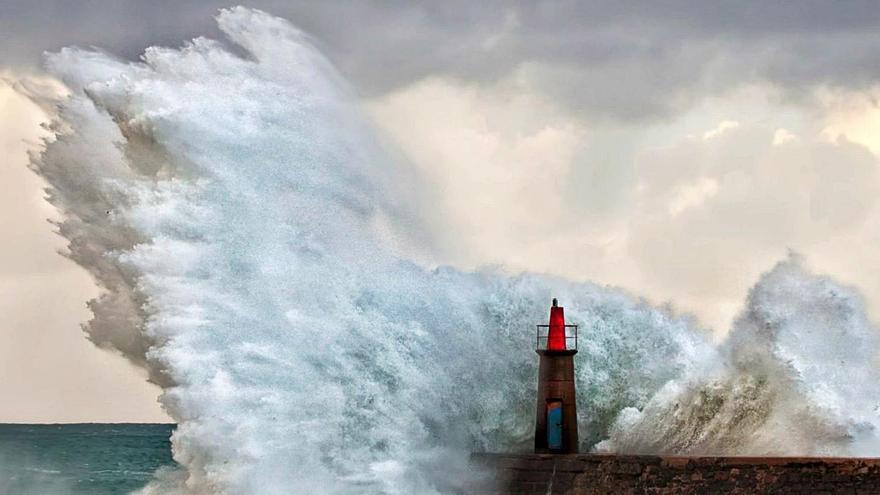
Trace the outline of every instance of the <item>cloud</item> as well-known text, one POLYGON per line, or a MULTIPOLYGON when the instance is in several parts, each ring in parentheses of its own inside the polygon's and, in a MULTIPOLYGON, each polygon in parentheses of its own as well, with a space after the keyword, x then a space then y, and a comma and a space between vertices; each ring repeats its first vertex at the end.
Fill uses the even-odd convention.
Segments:
MULTIPOLYGON (((462 266, 499 264, 513 271, 528 269, 625 286, 656 301, 675 301, 679 308, 693 312, 723 334, 753 280, 793 249, 803 252, 823 270, 828 264, 827 246, 820 255, 816 247, 836 238, 841 253, 870 241, 863 230, 873 223, 880 186, 875 155, 862 144, 842 138, 829 140, 821 122, 805 126, 802 114, 798 134, 743 110, 738 120, 722 119, 702 130, 684 128, 681 121, 705 121, 707 112, 668 125, 610 127, 590 126, 560 110, 540 93, 521 93, 518 88, 469 85, 450 79, 431 79, 370 101, 371 114, 427 178, 438 200, 432 206, 444 223, 434 227, 447 238, 440 260, 462 266)), ((872 254, 854 264, 880 260, 872 254)))
POLYGON ((735 121, 725 120, 720 122, 716 128, 710 130, 703 133, 703 139, 708 140, 713 139, 722 135, 729 130, 738 128, 741 125, 735 121))
POLYGON ((507 92, 502 89, 484 90, 475 85, 464 85, 448 80, 430 79, 370 102, 368 107, 380 126, 392 136, 439 197, 439 203, 432 206, 441 213, 435 230, 446 232, 440 257, 450 257, 460 264, 472 266, 501 258, 513 265, 525 266, 516 259, 533 261, 528 253, 556 240, 560 233, 558 229, 571 214, 562 189, 587 130, 578 122, 561 114, 540 95, 507 92))
POLYGON ((874 87, 870 90, 858 92, 822 90, 817 97, 823 104, 825 116, 825 126, 822 133, 831 141, 843 139, 861 144, 869 148, 874 153, 880 156, 880 106, 877 101, 880 97, 880 87, 874 87))
POLYGON ((772 142, 774 146, 783 146, 788 143, 796 142, 798 138, 796 135, 787 130, 783 128, 778 128, 774 133, 772 142))
POLYGON ((668 211, 670 216, 674 217, 679 215, 689 209, 697 207, 709 200, 718 193, 719 183, 717 179, 711 178, 701 178, 690 183, 681 185, 676 194, 670 201, 668 205, 668 211))
POLYGON ((712 309, 698 310, 705 296, 732 300, 739 297, 757 275, 790 248, 810 252, 815 243, 859 233, 872 214, 880 188, 877 173, 877 160, 865 147, 845 140, 829 142, 818 135, 779 144, 779 132, 760 126, 739 126, 707 139, 685 138, 667 147, 644 150, 638 161, 640 184, 637 202, 639 207, 629 220, 629 252, 643 277, 642 283, 653 293, 662 293, 705 315, 712 309))
MULTIPOLYGON (((791 5, 752 1, 723 6, 680 1, 646 5, 642 2, 437 2, 283 2, 279 0, 256 0, 249 4, 287 18, 315 36, 361 93, 374 98, 431 77, 457 78, 466 84, 495 84, 502 81, 520 86, 523 91, 541 93, 561 108, 579 116, 616 121, 643 121, 674 116, 711 95, 723 94, 749 84, 768 84, 783 88, 786 98, 800 102, 819 86, 862 90, 873 85, 880 73, 880 42, 875 35, 880 23, 876 7, 870 2, 854 1, 844 4, 812 1, 791 5)), ((70 45, 98 46, 132 60, 151 44, 175 46, 197 35, 218 36, 210 17, 227 4, 219 0, 145 3, 132 0, 97 2, 52 0, 41 2, 5 1, 0 22, 0 61, 5 64, 36 66, 43 51, 70 45)))

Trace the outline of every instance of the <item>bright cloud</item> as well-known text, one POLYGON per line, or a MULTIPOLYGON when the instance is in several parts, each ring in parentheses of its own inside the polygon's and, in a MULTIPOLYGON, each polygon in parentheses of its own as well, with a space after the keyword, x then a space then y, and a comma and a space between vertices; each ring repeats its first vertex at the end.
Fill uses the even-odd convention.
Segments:
MULTIPOLYGON (((673 301, 723 332, 755 278, 793 248, 821 267, 827 266, 817 247, 837 238, 843 251, 870 241, 860 235, 872 217, 880 187, 873 155, 862 144, 845 139, 827 140, 819 128, 802 119, 799 135, 787 129, 793 118, 787 112, 777 127, 766 121, 766 113, 725 120, 696 134, 683 132, 675 139, 676 121, 644 127, 622 127, 613 133, 557 111, 541 96, 508 86, 501 90, 433 78, 370 102, 371 113, 421 171, 428 175, 436 191, 448 241, 444 261, 460 265, 500 264, 511 270, 537 270, 617 284, 658 301, 673 301), (613 208, 588 200, 606 194, 613 208), (630 155, 608 152, 616 147, 633 149, 630 155)), ((688 119, 697 122, 706 118, 690 115, 688 119)))

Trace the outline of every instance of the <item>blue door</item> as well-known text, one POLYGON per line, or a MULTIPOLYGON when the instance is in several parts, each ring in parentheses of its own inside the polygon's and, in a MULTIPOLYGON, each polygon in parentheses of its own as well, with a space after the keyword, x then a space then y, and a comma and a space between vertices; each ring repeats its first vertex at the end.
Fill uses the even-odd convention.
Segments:
POLYGON ((551 450, 563 450, 563 405, 561 401, 556 400, 552 400, 547 402, 547 436, 548 448, 551 450))

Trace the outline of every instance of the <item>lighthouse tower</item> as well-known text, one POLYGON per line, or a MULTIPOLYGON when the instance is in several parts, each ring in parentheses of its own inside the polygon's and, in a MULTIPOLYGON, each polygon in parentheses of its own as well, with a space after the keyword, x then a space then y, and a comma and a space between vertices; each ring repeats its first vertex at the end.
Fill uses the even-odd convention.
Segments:
POLYGON ((536 351, 540 357, 537 400, 536 402, 535 453, 578 453, 578 432, 573 358, 577 351, 577 325, 565 325, 564 308, 559 306, 557 300, 553 298, 548 325, 537 325, 536 342, 536 351))

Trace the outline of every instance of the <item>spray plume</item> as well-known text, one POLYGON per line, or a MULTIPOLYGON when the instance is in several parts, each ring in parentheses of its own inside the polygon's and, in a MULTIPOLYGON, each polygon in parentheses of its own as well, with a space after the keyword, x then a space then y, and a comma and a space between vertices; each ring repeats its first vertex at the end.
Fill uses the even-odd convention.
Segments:
POLYGON ((150 379, 164 388, 159 401, 179 425, 172 443, 181 472, 161 472, 145 493, 441 493, 459 490, 468 450, 527 450, 531 441, 536 359, 530 351, 529 324, 543 321, 552 296, 564 301, 569 321, 581 325, 578 380, 583 450, 712 453, 877 453, 876 375, 877 338, 856 292, 805 272, 794 258, 780 264, 758 282, 728 341, 716 348, 689 320, 651 307, 621 291, 551 277, 423 268, 399 249, 424 236, 419 214, 428 192, 419 190, 419 179, 401 161, 389 159, 341 78, 308 38, 285 21, 259 11, 239 7, 220 12, 217 22, 235 51, 216 41, 199 38, 178 49, 149 47, 139 63, 123 62, 101 52, 69 48, 48 56, 47 67, 71 92, 55 101, 54 136, 31 166, 49 182, 48 198, 65 216, 57 229, 69 242, 69 256, 92 273, 104 294, 88 304, 95 316, 83 329, 97 346, 115 350, 149 371, 150 379))

